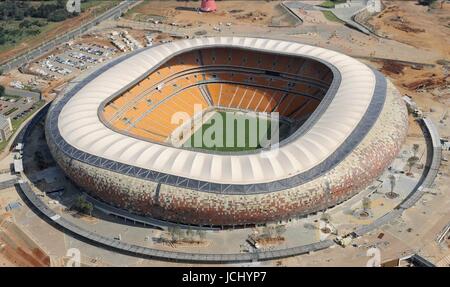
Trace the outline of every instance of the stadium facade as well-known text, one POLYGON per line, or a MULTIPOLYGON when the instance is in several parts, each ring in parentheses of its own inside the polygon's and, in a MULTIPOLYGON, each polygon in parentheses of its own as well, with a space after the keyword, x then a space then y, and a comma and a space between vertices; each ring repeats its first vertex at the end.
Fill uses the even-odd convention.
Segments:
POLYGON ((54 158, 74 182, 102 201, 137 214, 179 223, 212 226, 235 226, 281 221, 319 211, 344 201, 356 194, 376 179, 397 155, 406 136, 408 125, 406 108, 396 89, 383 75, 350 57, 330 50, 291 42, 268 39, 237 37, 218 37, 178 41, 148 48, 117 59, 92 73, 57 98, 50 109, 46 121, 46 137, 54 158), (177 111, 182 110, 194 117, 192 104, 200 104, 205 111, 215 108, 262 112, 277 112, 294 127, 289 136, 281 141, 278 148, 265 148, 248 151, 226 153, 172 146, 168 141, 176 127, 168 120, 177 111))

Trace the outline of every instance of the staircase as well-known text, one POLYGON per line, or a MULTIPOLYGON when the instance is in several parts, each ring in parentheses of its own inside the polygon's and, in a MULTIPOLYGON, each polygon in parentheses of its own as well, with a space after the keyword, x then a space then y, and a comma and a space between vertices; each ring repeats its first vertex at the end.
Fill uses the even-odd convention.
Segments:
POLYGON ((213 106, 213 102, 209 92, 207 88, 204 86, 199 86, 199 89, 203 97, 208 103, 209 106, 213 106))

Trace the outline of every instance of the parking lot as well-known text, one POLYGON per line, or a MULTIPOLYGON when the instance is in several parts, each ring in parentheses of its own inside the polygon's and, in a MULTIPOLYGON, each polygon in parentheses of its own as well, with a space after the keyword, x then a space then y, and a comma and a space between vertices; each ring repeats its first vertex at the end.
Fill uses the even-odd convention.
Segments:
POLYGON ((30 113, 36 108, 34 105, 37 102, 31 98, 15 96, 4 96, 0 98, 0 113, 6 116, 11 118, 13 120, 17 120, 21 118, 26 116, 30 113))
POLYGON ((79 43, 77 44, 69 43, 63 48, 63 52, 58 54, 52 54, 34 64, 30 65, 29 70, 32 72, 50 80, 55 80, 70 75, 75 72, 83 71, 112 58, 118 51, 114 48, 106 46, 102 46, 97 44, 89 44, 79 43))

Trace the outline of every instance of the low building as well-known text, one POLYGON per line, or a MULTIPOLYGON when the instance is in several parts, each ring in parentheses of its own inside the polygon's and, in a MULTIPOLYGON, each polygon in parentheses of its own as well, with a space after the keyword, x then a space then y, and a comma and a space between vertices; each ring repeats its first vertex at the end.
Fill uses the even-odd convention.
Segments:
POLYGON ((15 146, 15 150, 18 152, 21 152, 23 149, 23 143, 17 143, 16 148, 15 146))
POLYGON ((12 125, 11 120, 10 118, 0 114, 0 141, 5 141, 12 135, 13 129, 12 125))
POLYGON ((23 172, 24 168, 23 170, 23 164, 22 159, 15 159, 13 165, 14 163, 14 172, 17 173, 23 172))

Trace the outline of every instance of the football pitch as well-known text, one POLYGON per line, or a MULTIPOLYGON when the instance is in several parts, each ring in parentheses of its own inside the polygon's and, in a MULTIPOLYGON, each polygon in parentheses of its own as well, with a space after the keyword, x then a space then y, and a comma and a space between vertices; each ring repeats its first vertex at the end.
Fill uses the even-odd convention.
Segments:
POLYGON ((267 142, 272 139, 277 140, 277 132, 283 123, 275 119, 264 117, 256 113, 248 113, 237 111, 223 111, 219 110, 210 112, 205 122, 192 135, 184 144, 185 147, 214 151, 225 152, 234 152, 255 150, 267 146, 267 142), (274 130, 274 134, 270 133, 274 130))

